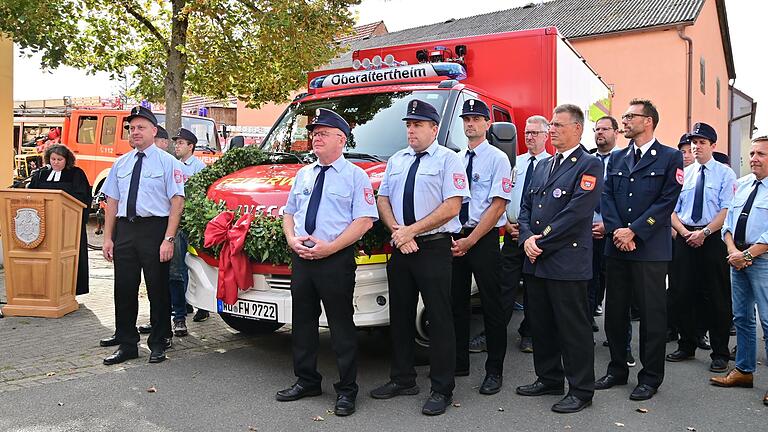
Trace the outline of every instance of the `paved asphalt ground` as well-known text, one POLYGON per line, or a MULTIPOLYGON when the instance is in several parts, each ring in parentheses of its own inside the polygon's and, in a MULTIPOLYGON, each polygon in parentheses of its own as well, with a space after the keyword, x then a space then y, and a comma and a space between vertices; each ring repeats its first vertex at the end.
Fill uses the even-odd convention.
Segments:
MULTIPOLYGON (((112 350, 97 347, 97 337, 110 333, 109 302, 112 293, 108 269, 93 252, 90 259, 96 276, 104 276, 92 286, 92 293, 83 297, 80 310, 59 320, 8 317, 0 320, 0 426, 1 431, 384 431, 689 431, 768 431, 768 408, 759 401, 768 387, 764 351, 758 354, 759 366, 754 389, 721 389, 708 385, 708 352, 699 351, 695 360, 667 365, 667 377, 657 396, 647 402, 628 401, 638 364, 628 385, 596 393, 593 406, 575 415, 557 415, 549 410, 559 396, 528 398, 514 394, 514 387, 534 381, 532 356, 518 351, 516 329, 521 316, 518 312, 510 325, 504 389, 495 396, 481 396, 476 391, 483 377, 484 354, 472 354, 472 375, 458 378, 454 400, 458 404, 441 417, 428 418, 419 411, 429 391, 428 367, 418 367, 421 394, 382 401, 371 399, 366 393, 388 379, 389 339, 385 330, 359 332, 360 345, 358 413, 341 419, 328 412, 335 399, 332 386, 336 374, 327 331, 321 334, 320 370, 326 377, 323 396, 287 403, 275 402, 274 392, 293 383, 289 330, 262 337, 247 337, 229 332, 217 316, 204 323, 190 323, 191 336, 176 339, 168 361, 157 365, 146 364, 148 352, 142 348, 140 358, 119 366, 101 366, 100 359, 112 350), (84 323, 94 330, 87 333, 84 323)), ((602 346, 604 333, 596 333, 596 375, 601 376, 608 361, 608 349, 602 346)), ((148 309, 144 298, 140 310, 144 318, 148 309)), ((0 271, 0 300, 4 293, 0 271)), ((668 352, 674 351, 675 344, 668 344, 668 352)))

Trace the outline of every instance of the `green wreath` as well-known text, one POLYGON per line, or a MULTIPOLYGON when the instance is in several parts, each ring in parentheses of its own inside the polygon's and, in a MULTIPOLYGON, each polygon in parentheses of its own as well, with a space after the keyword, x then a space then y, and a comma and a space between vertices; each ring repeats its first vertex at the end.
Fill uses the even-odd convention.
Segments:
MULTIPOLYGON (((203 248, 205 230, 209 221, 227 209, 224 201, 214 202, 207 197, 207 191, 216 180, 248 167, 267 163, 271 163, 268 155, 253 145, 229 150, 216 162, 189 178, 185 186, 185 207, 181 221, 181 229, 187 233, 190 245, 196 249, 218 258, 220 247, 203 248)), ((291 253, 283 234, 281 217, 257 213, 254 218, 247 235, 244 250, 249 259, 255 262, 282 265, 290 263, 291 253)), ((358 244, 360 249, 370 256, 375 251, 380 250, 390 237, 382 223, 376 222, 373 228, 366 233, 358 244)), ((239 213, 235 212, 238 218, 239 213)))

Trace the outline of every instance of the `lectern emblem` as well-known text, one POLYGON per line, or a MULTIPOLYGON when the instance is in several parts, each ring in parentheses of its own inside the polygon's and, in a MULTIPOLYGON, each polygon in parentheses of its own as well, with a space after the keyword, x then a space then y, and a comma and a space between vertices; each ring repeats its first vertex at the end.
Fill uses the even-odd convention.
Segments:
POLYGON ((41 232, 40 227, 41 218, 38 214, 37 210, 29 208, 24 208, 17 210, 14 220, 16 237, 23 243, 28 246, 35 242, 40 236, 41 232))

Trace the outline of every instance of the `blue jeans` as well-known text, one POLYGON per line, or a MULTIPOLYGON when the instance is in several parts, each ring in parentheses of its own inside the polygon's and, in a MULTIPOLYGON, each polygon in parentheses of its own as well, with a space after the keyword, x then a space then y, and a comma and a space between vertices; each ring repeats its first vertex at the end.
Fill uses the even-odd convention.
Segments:
MULTIPOLYGON (((733 314, 737 337, 736 368, 745 373, 753 373, 756 368, 757 331, 756 327, 755 304, 757 308, 764 334, 768 335, 768 259, 762 258, 755 258, 751 266, 739 271, 731 268, 733 314)), ((768 355, 768 348, 765 353, 768 355)))
POLYGON ((176 236, 173 257, 170 263, 169 278, 169 286, 171 301, 171 314, 174 321, 185 320, 186 316, 186 301, 185 297, 188 281, 188 268, 184 260, 187 252, 188 241, 186 236, 183 232, 179 231, 176 236))

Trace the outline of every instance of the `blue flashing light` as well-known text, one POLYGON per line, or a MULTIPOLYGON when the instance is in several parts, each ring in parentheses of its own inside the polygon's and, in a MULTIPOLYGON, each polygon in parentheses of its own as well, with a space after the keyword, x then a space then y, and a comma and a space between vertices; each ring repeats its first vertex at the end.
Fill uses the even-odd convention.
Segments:
POLYGON ((323 83, 323 82, 328 75, 323 75, 315 78, 311 80, 309 87, 310 89, 314 89, 321 88, 323 83))
POLYGON ((431 63, 435 71, 439 76, 443 76, 460 81, 467 78, 467 74, 465 69, 462 65, 455 63, 431 63))

